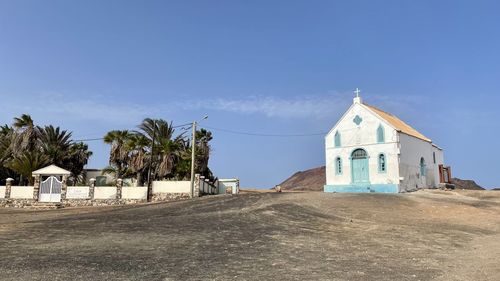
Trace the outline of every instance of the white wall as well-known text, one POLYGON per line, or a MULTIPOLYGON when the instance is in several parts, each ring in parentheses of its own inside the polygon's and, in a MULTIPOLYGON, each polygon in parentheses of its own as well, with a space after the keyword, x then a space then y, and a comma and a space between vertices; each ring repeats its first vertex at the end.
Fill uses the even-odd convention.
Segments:
POLYGON ((89 189, 91 189, 87 186, 69 186, 67 187, 66 198, 69 199, 88 199, 89 197, 89 189))
POLYGON ((226 188, 228 191, 229 189, 232 194, 238 194, 239 180, 235 179, 228 180, 224 179, 220 179, 218 183, 219 194, 225 194, 226 192, 226 188))
POLYGON ((191 191, 191 185, 190 181, 153 181, 152 186, 152 190, 153 194, 162 193, 190 193, 191 191))
POLYGON ((12 186, 11 189, 11 193, 10 198, 19 199, 33 199, 34 186, 12 186))
POLYGON ((370 183, 375 184, 399 184, 399 179, 397 133, 392 127, 361 104, 353 104, 333 129, 328 134, 325 138, 326 174, 326 185, 346 185, 351 184, 352 180, 351 171, 351 162, 350 158, 353 151, 358 148, 365 149, 369 157, 369 175, 370 183), (384 152, 386 159, 386 173, 379 173, 378 166, 378 155, 384 152), (377 143, 377 130, 380 125, 384 128, 385 134, 385 143, 377 143), (335 159, 339 156, 342 161, 342 174, 338 175, 335 174, 335 159), (341 147, 335 149, 334 142, 334 137, 337 130, 341 135, 341 147), (357 114, 363 119, 358 127, 353 120, 357 114))
POLYGON ((439 182, 439 164, 444 164, 443 151, 438 149, 430 143, 408 135, 400 133, 401 152, 400 157, 400 175, 401 179, 400 186, 400 191, 410 191, 422 188, 437 187, 439 182), (426 168, 426 175, 422 176, 420 172, 420 160, 422 156, 425 160, 426 168), (433 152, 436 152, 436 163, 434 163, 433 152))
POLYGON ((5 198, 5 186, 0 186, 0 198, 5 198))
POLYGON ((122 199, 141 199, 146 200, 147 198, 147 190, 148 190, 147 186, 143 187, 122 187, 122 199))
POLYGON ((97 187, 97 185, 94 189, 94 199, 116 199, 117 193, 117 188, 114 186, 103 186, 97 187))

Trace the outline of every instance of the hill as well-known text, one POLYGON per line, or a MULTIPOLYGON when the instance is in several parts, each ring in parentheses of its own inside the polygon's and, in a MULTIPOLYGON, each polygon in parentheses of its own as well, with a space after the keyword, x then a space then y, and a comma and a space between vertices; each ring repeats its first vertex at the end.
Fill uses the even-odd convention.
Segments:
POLYGON ((456 189, 477 190, 484 190, 484 188, 478 185, 475 181, 471 180, 464 180, 457 178, 452 178, 452 181, 455 186, 456 189))
POLYGON ((297 172, 287 179, 280 184, 282 190, 311 191, 323 191, 323 188, 326 183, 326 177, 325 166, 315 168, 311 169, 297 172))

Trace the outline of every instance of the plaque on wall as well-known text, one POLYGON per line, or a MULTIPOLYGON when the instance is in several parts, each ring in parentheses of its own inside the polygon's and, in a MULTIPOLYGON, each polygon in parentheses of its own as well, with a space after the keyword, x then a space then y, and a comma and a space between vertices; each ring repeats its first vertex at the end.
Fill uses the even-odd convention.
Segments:
POLYGON ((71 199, 87 199, 89 196, 89 187, 68 187, 67 189, 66 198, 71 199))

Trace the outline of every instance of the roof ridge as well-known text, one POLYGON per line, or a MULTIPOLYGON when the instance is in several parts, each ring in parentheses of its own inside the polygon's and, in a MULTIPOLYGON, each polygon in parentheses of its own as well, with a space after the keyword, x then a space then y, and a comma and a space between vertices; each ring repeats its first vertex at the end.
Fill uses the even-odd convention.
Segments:
POLYGON ((396 129, 396 130, 425 141, 432 143, 432 140, 424 135, 404 121, 395 115, 371 105, 365 103, 361 103, 370 109, 372 109, 379 117, 383 119, 396 129))

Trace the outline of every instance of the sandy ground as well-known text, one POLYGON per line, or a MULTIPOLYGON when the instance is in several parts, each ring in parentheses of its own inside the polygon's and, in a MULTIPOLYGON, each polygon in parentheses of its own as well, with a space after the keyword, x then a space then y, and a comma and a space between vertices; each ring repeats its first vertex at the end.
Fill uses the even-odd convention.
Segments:
POLYGON ((420 191, 415 193, 394 195, 374 194, 325 194, 320 192, 298 193, 280 193, 254 192, 233 196, 229 195, 206 197, 188 201, 135 206, 84 208, 38 211, 11 209, 0 209, 0 280, 300 280, 500 280, 500 192, 490 191, 420 191))

